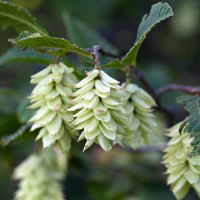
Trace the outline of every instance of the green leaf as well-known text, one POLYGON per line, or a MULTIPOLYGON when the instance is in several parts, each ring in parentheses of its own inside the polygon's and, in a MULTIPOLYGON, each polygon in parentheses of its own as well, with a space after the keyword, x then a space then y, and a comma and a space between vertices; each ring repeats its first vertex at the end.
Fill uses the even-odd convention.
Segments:
POLYGON ((117 59, 115 59, 115 60, 100 67, 103 68, 118 68, 123 71, 125 71, 124 65, 121 63, 123 62, 121 62, 117 59))
POLYGON ((2 27, 4 28, 12 26, 13 27, 17 28, 17 30, 29 30, 37 32, 43 35, 47 35, 48 34, 47 32, 32 15, 29 11, 18 6, 9 2, 4 1, 0 1, 0 25, 4 26, 2 27))
POLYGON ((0 113, 4 115, 5 115, 9 114, 14 113, 16 112, 16 108, 19 103, 21 99, 21 94, 16 91, 14 91, 14 90, 10 88, 0 87, 0 113))
POLYGON ((0 144, 3 146, 5 146, 9 144, 14 141, 15 141, 20 137, 26 132, 26 130, 30 128, 31 124, 25 124, 27 125, 23 125, 18 131, 13 134, 6 136, 2 137, 0 140, 0 144))
MULTIPOLYGON (((140 24, 138 29, 137 34, 136 40, 134 45, 125 56, 121 61, 120 61, 123 67, 127 65, 131 65, 135 67, 136 65, 136 60, 139 49, 142 43, 146 37, 149 32, 153 29, 153 27, 163 20, 167 19, 168 17, 173 16, 173 12, 171 7, 170 7, 168 3, 164 3, 158 2, 160 3, 157 3, 152 6, 149 14, 147 18, 147 14, 144 16, 140 24)), ((119 59, 117 59, 115 60, 108 64, 110 65, 114 65, 117 61, 115 61, 119 59)))
POLYGON ((136 59, 138 51, 142 43, 146 36, 153 28, 156 25, 163 20, 167 19, 168 17, 173 16, 173 12, 171 7, 170 7, 168 3, 164 3, 158 2, 160 3, 155 4, 152 6, 149 14, 147 18, 147 14, 145 15, 144 16, 139 26, 137 33, 136 41, 134 45, 122 60, 123 63, 128 65, 129 64, 133 64, 131 65, 136 66, 136 59))
POLYGON ((95 45, 98 45, 102 47, 105 51, 112 52, 113 54, 117 54, 118 52, 118 50, 112 45, 102 37, 96 32, 91 29, 88 25, 79 20, 75 19, 71 17, 66 13, 63 14, 63 19, 65 27, 69 36, 70 36, 71 41, 76 44, 82 48, 91 48, 95 45))
POLYGON ((193 145, 193 149, 189 156, 191 156, 200 155, 200 97, 191 95, 184 95, 177 98, 177 103, 184 105, 185 110, 189 113, 189 115, 180 126, 180 132, 183 130, 191 134, 191 137, 194 137, 194 139, 191 144, 192 147, 193 145))
POLYGON ((19 49, 15 48, 11 48, 5 53, 1 56, 0 57, 0 66, 4 64, 17 62, 30 63, 43 64, 47 64, 51 63, 54 58, 54 57, 47 54, 43 54, 36 52, 32 50, 28 50, 24 52, 23 52, 19 49))
POLYGON ((25 123, 28 122, 28 121, 33 115, 36 110, 34 109, 27 109, 28 106, 30 106, 30 101, 26 98, 23 100, 22 100, 18 108, 17 109, 17 115, 18 119, 21 123, 25 123))
MULTIPOLYGON (((117 49, 96 32, 91 29, 88 25, 81 21, 74 18, 70 16, 66 13, 63 14, 63 19, 66 30, 72 42, 78 45, 79 47, 84 48, 93 48, 94 45, 99 45, 105 51, 110 52, 116 55, 119 53, 117 49)), ((101 65, 103 65, 112 61, 113 59, 109 57, 105 56, 100 53, 100 55, 99 60, 101 65)), ((91 63, 87 60, 89 59, 82 59, 82 63, 84 63, 84 66, 89 65, 94 65, 94 63, 91 63)))
POLYGON ((48 36, 42 36, 38 33, 34 33, 26 37, 23 37, 23 39, 21 34, 19 38, 9 40, 12 42, 12 43, 25 50, 28 49, 32 48, 36 51, 41 52, 46 52, 52 55, 56 56, 65 55, 69 53, 74 53, 85 56, 91 59, 93 59, 93 58, 92 54, 80 48, 74 44, 71 44, 68 40, 61 38, 52 37, 48 36))

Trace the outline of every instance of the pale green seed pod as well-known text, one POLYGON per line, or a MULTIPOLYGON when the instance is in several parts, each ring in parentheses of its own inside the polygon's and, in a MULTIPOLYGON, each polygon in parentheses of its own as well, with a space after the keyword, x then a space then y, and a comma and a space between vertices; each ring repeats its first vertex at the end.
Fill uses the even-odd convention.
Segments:
POLYGON ((190 157, 187 155, 192 152, 193 147, 190 146, 190 144, 193 140, 193 138, 191 138, 189 133, 182 131, 182 133, 179 133, 179 128, 181 124, 182 123, 178 123, 178 124, 167 130, 167 136, 171 138, 168 143, 168 147, 164 150, 165 153, 163 159, 164 159, 163 163, 164 163, 167 169, 166 174, 167 172, 168 176, 167 182, 170 186, 177 200, 183 199, 191 188, 193 188, 196 192, 199 197, 200 197, 200 156, 190 157))
POLYGON ((42 139, 43 145, 44 148, 50 146, 56 142, 58 143, 62 151, 69 151, 71 144, 71 136, 77 134, 77 132, 72 132, 74 128, 70 123, 74 120, 73 113, 68 111, 67 110, 71 104, 72 97, 70 96, 73 91, 73 85, 77 83, 77 79, 73 74, 74 68, 69 68, 62 63, 56 64, 50 64, 48 67, 36 74, 31 77, 31 84, 37 84, 35 88, 34 88, 30 97, 32 104, 29 108, 40 108, 29 121, 33 123, 31 130, 32 131, 38 128, 41 128, 36 140, 42 139))
POLYGON ((79 89, 71 95, 75 97, 73 101, 74 105, 67 111, 77 111, 75 115, 73 115, 77 118, 73 121, 73 125, 75 125, 77 130, 83 130, 78 140, 86 139, 87 141, 85 145, 84 150, 88 148, 94 143, 99 144, 105 151, 109 151, 113 148, 111 142, 120 143, 121 136, 120 135, 125 133, 124 127, 127 125, 124 123, 125 115, 125 111, 122 107, 122 97, 119 91, 122 88, 119 86, 119 82, 109 76, 103 71, 99 69, 93 69, 95 70, 86 73, 88 76, 74 86, 74 87, 79 89))
POLYGON ((156 104, 152 97, 141 88, 134 84, 130 83, 131 84, 123 84, 123 97, 124 95, 123 107, 127 113, 128 120, 126 121, 127 123, 128 129, 127 127, 126 132, 127 136, 122 137, 122 141, 126 143, 132 147, 132 148, 136 148, 140 145, 148 144, 149 142, 149 137, 155 132, 155 128, 157 125, 154 119, 154 115, 152 113, 152 109, 156 104))
POLYGON ((55 151, 47 149, 43 151, 38 154, 33 154, 20 164, 15 170, 14 175, 14 179, 19 180, 19 187, 15 195, 15 200, 64 200, 60 182, 64 178, 66 169, 66 155, 62 153, 56 153, 55 151))

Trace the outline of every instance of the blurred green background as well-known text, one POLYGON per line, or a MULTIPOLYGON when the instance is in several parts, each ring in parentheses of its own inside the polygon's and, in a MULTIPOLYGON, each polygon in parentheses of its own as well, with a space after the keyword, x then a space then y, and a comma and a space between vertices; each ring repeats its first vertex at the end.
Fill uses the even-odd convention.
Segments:
MULTIPOLYGON (((117 148, 108 153, 105 153, 97 147, 93 147, 83 154, 82 151, 83 143, 78 143, 74 142, 69 159, 69 168, 67 177, 63 184, 64 191, 68 200, 171 200, 175 199, 166 184, 166 176, 163 174, 166 169, 160 164, 162 153, 153 153, 139 154, 127 152, 122 149, 117 148)), ((109 42, 118 49, 120 55, 124 55, 133 44, 136 36, 138 26, 143 15, 149 11, 152 4, 159 1, 147 0, 103 0, 99 1, 89 0, 36 0, 32 1, 24 0, 11 0, 16 4, 28 9, 34 14, 50 32, 52 36, 63 37, 63 38, 72 39, 73 35, 79 34, 78 44, 84 48, 90 47, 81 40, 82 35, 76 30, 72 30, 73 24, 73 20, 78 20, 79 25, 85 24, 109 42), (71 23, 71 27, 67 26, 71 23)), ((157 88, 170 83, 200 86, 200 81, 199 77, 200 71, 200 0, 183 0, 179 1, 169 0, 168 2, 173 8, 175 15, 171 18, 160 24, 150 33, 143 44, 139 53, 138 62, 138 68, 142 71, 152 87, 157 88)), ((5 54, 11 47, 7 39, 17 36, 17 32, 10 28, 6 30, 1 29, 0 34, 1 53, 0 62, 0 137, 13 133, 22 125, 29 113, 24 111, 25 97, 31 92, 32 86, 29 84, 30 76, 34 73, 43 68, 44 65, 23 63, 19 62, 13 63, 4 63, 6 58, 5 54)), ((35 147, 34 138, 36 133, 27 133, 22 138, 6 147, 0 147, 0 200, 8 200, 13 199, 13 194, 17 187, 17 183, 11 180, 13 168, 34 151, 35 147)), ((176 97, 182 93, 177 92, 167 92, 161 99, 163 104, 174 112, 173 124, 179 121, 186 115, 181 106, 178 106, 175 102, 176 97)), ((151 143, 167 140, 163 135, 163 130, 166 126, 164 117, 161 113, 157 113, 159 126, 157 134, 151 143)), ((125 76, 120 72, 110 68, 110 73, 123 82, 125 76)), ((85 69, 76 58, 71 57, 70 62, 74 63, 81 70, 85 69)), ((194 200, 199 199, 192 190, 185 199, 188 200, 194 200)))

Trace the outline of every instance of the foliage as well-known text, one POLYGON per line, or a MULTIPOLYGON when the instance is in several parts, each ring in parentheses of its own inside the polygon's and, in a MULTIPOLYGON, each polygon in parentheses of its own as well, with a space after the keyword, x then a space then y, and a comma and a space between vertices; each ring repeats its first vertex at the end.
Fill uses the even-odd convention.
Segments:
POLYGON ((200 107, 199 102, 200 104, 200 99, 198 96, 192 95, 184 95, 179 97, 178 96, 177 102, 180 104, 184 105, 185 110, 188 112, 189 112, 189 116, 185 119, 183 123, 181 124, 180 131, 183 129, 187 132, 190 133, 191 137, 194 137, 193 141, 191 142, 191 146, 193 146, 194 147, 190 155, 191 156, 199 155, 200 153, 200 107))
POLYGON ((76 44, 82 48, 90 48, 93 46, 98 44, 100 46, 106 51, 111 52, 117 54, 118 52, 118 50, 111 44, 107 41, 101 36, 96 32, 94 31, 87 25, 81 21, 72 17, 70 17, 67 13, 63 13, 63 19, 66 30, 72 42, 76 44))
MULTIPOLYGON (((96 32, 91 29, 88 25, 81 21, 75 18, 71 17, 66 13, 63 13, 63 20, 65 27, 66 31, 68 34, 71 41, 79 46, 79 47, 89 49, 87 48, 92 48, 93 46, 98 44, 104 51, 111 52, 116 55, 120 54, 119 53, 118 49, 112 45, 112 44, 107 41, 100 35, 96 32)), ((112 61, 113 59, 108 57, 102 56, 100 56, 100 61, 101 65, 107 64, 108 63, 112 61)), ((116 65, 111 65, 112 69, 114 66, 114 68, 118 66, 116 65)), ((82 60, 87 64, 88 61, 86 60, 82 60)), ((92 64, 88 63, 89 65, 93 65, 93 62, 92 64)), ((123 69, 123 67, 120 68, 123 69)))
POLYGON ((70 43, 69 41, 62 38, 59 38, 47 36, 41 36, 40 34, 36 33, 28 35, 27 35, 23 33, 18 38, 9 40, 14 44, 18 46, 18 47, 23 49, 32 48, 37 51, 40 52, 46 52, 50 54, 51 55, 57 56, 66 55, 69 53, 75 53, 86 56, 92 59, 92 54, 82 49, 75 45, 70 43))
MULTIPOLYGON (((151 31, 153 27, 159 23, 161 21, 166 19, 171 16, 173 16, 173 12, 169 4, 165 3, 158 3, 153 5, 148 16, 148 18, 146 14, 143 18, 138 28, 136 40, 134 44, 134 45, 124 57, 120 62, 116 60, 108 64, 109 66, 114 65, 116 65, 120 67, 122 66, 131 65, 136 66, 136 60, 139 49, 147 34, 151 31)), ((107 65, 103 66, 106 67, 107 67, 107 65)))
POLYGON ((4 65, 4 64, 17 62, 26 63, 32 63, 45 64, 49 64, 53 59, 53 57, 48 55, 49 54, 43 54, 36 52, 32 50, 28 50, 23 52, 19 49, 15 48, 11 48, 4 54, 0 57, 0 66, 4 65))
POLYGON ((32 110, 28 109, 28 106, 30 106, 30 101, 26 98, 22 100, 19 105, 16 112, 18 119, 21 123, 27 123, 29 119, 33 116, 35 110, 34 109, 32 110))
POLYGON ((24 30, 29 30, 38 32, 43 35, 47 35, 47 31, 38 23, 37 19, 34 18, 30 12, 9 2, 4 1, 0 1, 0 24, 5 28, 9 26, 16 28, 21 31, 24 30))
MULTIPOLYGON (((11 199, 10 194, 5 197, 5 185, 13 167, 23 158, 33 151, 39 151, 44 152, 39 142, 34 142, 33 134, 25 134, 30 126, 42 129, 34 131, 43 141, 44 147, 51 145, 50 149, 59 145, 63 151, 68 150, 72 146, 70 153, 70 172, 65 184, 68 199, 93 199, 124 200, 135 199, 143 200, 156 199, 174 199, 168 191, 163 179, 163 170, 159 163, 162 153, 143 153, 152 147, 140 145, 136 151, 128 147, 124 149, 114 148, 110 152, 104 153, 97 147, 80 154, 82 145, 71 142, 80 136, 79 140, 86 139, 85 149, 95 142, 108 152, 115 143, 123 146, 128 144, 134 147, 139 145, 139 138, 153 145, 152 149, 157 149, 158 142, 164 142, 163 128, 166 124, 163 113, 155 113, 155 118, 151 113, 155 107, 177 121, 182 120, 183 110, 173 103, 173 98, 179 93, 164 95, 161 102, 156 92, 152 92, 154 100, 139 87, 137 92, 133 89, 127 93, 123 90, 112 94, 113 88, 118 87, 112 80, 119 80, 124 83, 121 87, 126 88, 133 78, 137 78, 151 93, 151 86, 158 87, 172 81, 185 81, 185 70, 188 69, 187 80, 197 84, 196 73, 187 66, 195 60, 199 58, 195 49, 198 39, 195 35, 188 40, 182 40, 183 47, 178 44, 180 38, 174 39, 171 23, 163 24, 161 29, 153 33, 155 39, 146 43, 142 56, 140 68, 143 72, 136 73, 132 67, 136 67, 139 49, 147 35, 157 24, 173 15, 172 9, 168 3, 157 3, 152 6, 149 14, 144 16, 138 28, 135 43, 124 57, 120 56, 119 52, 126 52, 136 28, 137 16, 141 16, 142 9, 147 9, 152 2, 137 1, 103 0, 98 4, 85 0, 83 4, 82 0, 57 1, 49 1, 37 0, 38 6, 43 4, 40 13, 34 6, 34 9, 48 28, 56 36, 51 36, 28 11, 9 2, 0 1, 0 24, 5 31, 2 37, 0 33, 3 50, 7 48, 7 43, 4 47, 5 38, 15 37, 10 28, 14 28, 19 37, 9 40, 16 48, 9 48, 0 58, 0 132, 1 136, 0 142, 4 147, 0 147, 0 160, 2 168, 0 187, 4 199, 11 199), (112 75, 115 79, 104 74, 104 79, 99 75, 92 80, 85 78, 76 85, 75 83, 69 84, 71 78, 63 72, 70 67, 75 68, 70 73, 77 78, 76 83, 86 75, 80 72, 87 70, 87 78, 95 65, 99 71, 104 72, 97 67, 105 68, 107 74, 112 75), (40 72, 31 78, 31 83, 37 84, 30 96, 35 107, 40 107, 39 111, 28 110, 29 102, 25 95, 30 94, 32 88, 28 83, 32 74, 43 68, 43 64, 53 66, 49 74, 42 76, 40 72), (58 23, 56 10, 59 3, 64 8, 62 14, 64 25, 58 23), (87 128, 96 126, 94 118, 102 125, 103 121, 106 126, 99 126, 94 132, 87 128), (64 126, 71 137, 61 138, 64 126), (62 60, 68 67, 53 67, 62 60), (80 189, 79 193, 74 192, 78 181, 80 189), (93 45, 99 45, 101 50, 94 51, 93 45), (155 62, 151 56, 155 54, 159 56, 155 62), (173 66, 174 64, 183 66, 181 70, 173 66), (186 50, 191 49, 191 55, 186 55, 186 50), (125 73, 119 73, 119 69, 127 72, 125 81, 125 73), (32 117, 33 125, 26 122, 32 117), (109 120, 114 119, 116 128, 109 120), (69 41, 65 39, 64 27, 69 41), (50 120, 56 111, 56 116, 54 120, 50 120), (145 78, 150 82, 149 86, 145 82, 145 78), (79 89, 73 88, 78 85, 82 84, 79 89), (78 114, 72 106, 73 102, 78 114), (128 123, 129 131, 125 130, 128 123), (3 173, 9 170, 9 175, 3 173), (168 25, 171 29, 166 31, 168 25), (101 9, 105 12, 97 12, 101 9), (90 27, 97 30, 94 32, 90 27), (157 122, 158 128, 154 127, 157 122), (69 112, 74 112, 72 116, 69 112), (14 142, 19 138, 19 142, 14 142), (74 127, 78 128, 75 132, 74 127), (133 4, 138 6, 129 6, 133 4), (73 116, 75 119, 72 123, 73 116), (158 46, 163 41, 162 45, 158 46)), ((193 150, 190 156, 200 155, 199 122, 199 97, 195 95, 189 95, 177 98, 179 103, 185 105, 185 109, 189 112, 189 117, 185 120, 180 129, 185 131, 179 137, 192 136, 186 141, 192 141, 191 146, 187 142, 187 147, 193 150)), ((190 20, 194 18, 191 8, 185 19, 180 12, 177 22, 188 20, 184 25, 190 24, 187 16, 192 16, 190 20)), ((180 153, 183 159, 193 160, 199 157, 188 158, 184 148, 180 153)), ((188 199, 195 199, 195 195, 191 192, 188 199)), ((29 5, 22 0, 19 4, 29 5)), ((181 2, 173 2, 173 5, 179 5, 181 2)), ((186 175, 189 182, 193 178, 186 175)), ((51 174, 57 173, 54 167, 51 174)), ((38 184, 43 184, 38 177, 38 184)), ((176 161, 172 155, 172 163, 176 161)), ((200 170, 191 166, 192 170, 200 170)), ((198 12, 198 6, 193 8, 198 12)), ((43 169, 39 165, 36 169, 43 169)), ((56 193, 60 190, 54 188, 56 193)), ((133 85, 138 85, 135 80, 133 85)), ((199 2, 193 5, 200 5, 199 2)), ((197 23, 195 27, 198 31, 197 23)), ((46 173, 44 177, 49 177, 46 173)))

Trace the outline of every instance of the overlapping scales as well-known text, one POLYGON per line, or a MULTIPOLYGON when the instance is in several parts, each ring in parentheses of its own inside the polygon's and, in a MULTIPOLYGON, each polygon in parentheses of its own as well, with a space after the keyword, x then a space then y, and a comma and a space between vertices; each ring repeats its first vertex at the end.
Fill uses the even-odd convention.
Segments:
POLYGON ((200 197, 200 156, 190 157, 188 157, 188 154, 191 153, 193 147, 190 146, 190 144, 193 140, 193 138, 190 138, 190 134, 186 132, 182 131, 181 135, 179 132, 179 128, 182 123, 178 123, 178 124, 167 130, 167 136, 171 138, 168 143, 168 147, 164 150, 165 153, 163 159, 164 159, 163 163, 164 163, 167 169, 166 173, 168 174, 168 178, 167 183, 170 185, 173 192, 177 200, 182 199, 186 196, 191 187, 196 191, 198 196, 200 197))
POLYGON ((137 86, 137 85, 131 83, 127 85, 125 83, 123 86, 123 90, 124 96, 123 107, 127 113, 127 119, 128 117, 127 123, 128 127, 126 131, 127 136, 122 137, 122 141, 130 145, 131 147, 136 148, 140 145, 143 144, 148 144, 149 138, 150 135, 154 133, 154 130, 156 126, 156 123, 154 119, 154 115, 152 113, 152 107, 156 105, 155 102, 151 96, 142 89, 137 86))
POLYGON ((57 142, 59 145, 62 151, 68 151, 71 146, 71 135, 77 132, 72 133, 73 127, 70 123, 74 120, 73 113, 68 111, 67 110, 71 104, 70 103, 72 99, 70 95, 73 91, 72 92, 73 85, 77 84, 77 80, 73 73, 74 68, 69 68, 62 63, 52 64, 40 72, 36 74, 31 77, 31 84, 37 84, 35 88, 34 88, 30 97, 32 104, 29 108, 39 108, 39 109, 30 120, 30 122, 34 122, 32 126, 31 131, 41 127, 41 129, 36 139, 37 140, 42 139, 44 148, 49 146, 57 142))
POLYGON ((57 154, 52 150, 44 150, 38 154, 34 154, 29 157, 24 161, 15 169, 14 178, 20 180, 18 189, 15 195, 15 200, 65 200, 62 193, 60 181, 64 178, 65 174, 66 162, 66 155, 62 153, 57 154))
POLYGON ((86 143, 84 149, 85 150, 90 147, 93 143, 97 143, 106 151, 110 151, 112 148, 111 140, 115 143, 120 143, 121 136, 120 135, 125 133, 124 127, 127 126, 123 119, 126 119, 125 115, 125 111, 122 107, 122 97, 119 91, 121 89, 119 82, 109 76, 103 71, 99 69, 94 69, 93 71, 85 73, 88 76, 74 86, 78 90, 72 94, 74 98, 72 102, 74 105, 67 111, 76 111, 76 114, 74 115, 75 119, 72 124, 75 125, 77 130, 83 130, 78 140, 86 139, 86 143))

